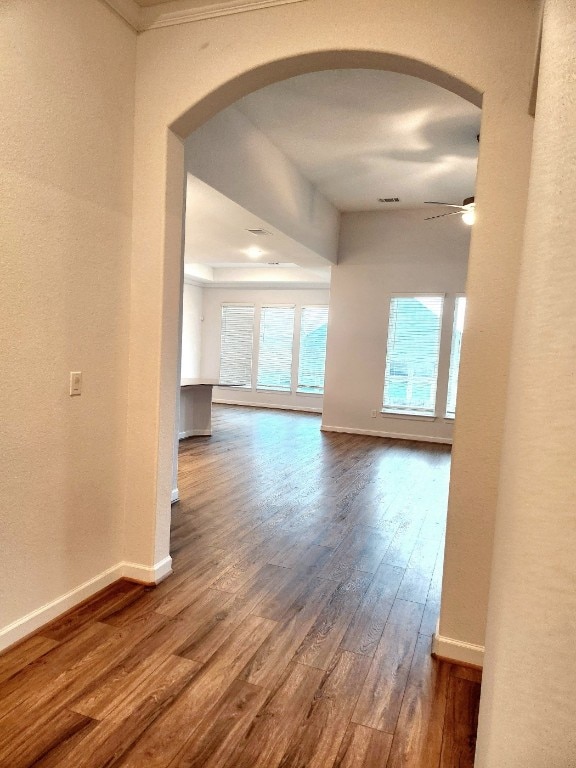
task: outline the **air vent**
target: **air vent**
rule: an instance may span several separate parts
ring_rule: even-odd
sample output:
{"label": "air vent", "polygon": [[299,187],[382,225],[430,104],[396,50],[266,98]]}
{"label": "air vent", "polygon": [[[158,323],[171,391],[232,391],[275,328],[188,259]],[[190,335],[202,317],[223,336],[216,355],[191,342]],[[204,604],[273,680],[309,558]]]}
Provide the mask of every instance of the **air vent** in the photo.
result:
{"label": "air vent", "polygon": [[272,233],[264,229],[248,229],[245,231],[247,231],[256,236],[268,236],[272,235]]}
{"label": "air vent", "polygon": [[266,264],[270,265],[272,265],[276,266],[280,264],[280,262],[269,262]]}
{"label": "air vent", "polygon": [[400,202],[400,199],[397,197],[392,197],[388,198],[378,198],[379,202],[384,203],[393,203]]}

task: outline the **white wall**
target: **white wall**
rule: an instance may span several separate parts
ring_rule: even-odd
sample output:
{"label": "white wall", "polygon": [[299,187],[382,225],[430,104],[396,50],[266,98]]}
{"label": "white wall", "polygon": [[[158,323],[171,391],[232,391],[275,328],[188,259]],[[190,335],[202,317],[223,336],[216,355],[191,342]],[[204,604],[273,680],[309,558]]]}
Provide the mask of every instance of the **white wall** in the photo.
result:
{"label": "white wall", "polygon": [[303,176],[292,162],[246,117],[234,107],[230,107],[199,127],[186,141],[186,167],[189,172],[284,233],[332,262],[336,261],[338,236],[339,214],[336,208]]}
{"label": "white wall", "polygon": [[[457,216],[424,222],[426,212],[410,211],[343,214],[338,265],[332,269],[331,297],[324,405],[323,427],[445,441],[452,439],[452,421],[444,419],[443,410],[436,419],[381,414],[386,354],[390,297],[395,293],[446,294],[438,386],[440,407],[446,390],[455,294],[465,293],[470,230]],[[371,415],[372,410],[378,411],[375,419]]]}
{"label": "white wall", "polygon": [[[330,295],[328,290],[283,289],[207,288],[204,292],[204,315],[202,349],[202,377],[219,378],[221,314],[222,303],[253,303],[257,309],[266,304],[292,304],[296,305],[293,364],[293,393],[285,393],[257,391],[255,385],[256,368],[254,368],[254,385],[251,390],[214,388],[213,398],[215,402],[233,402],[270,407],[321,410],[323,397],[316,395],[295,393],[296,385],[298,350],[300,311],[302,306],[322,304],[328,304]],[[257,359],[257,334],[255,333],[254,343],[255,347],[254,366]]]}
{"label": "white wall", "polygon": [[201,374],[201,359],[203,308],[203,289],[199,286],[185,282],[183,288],[182,344],[181,371],[181,378],[198,378]]}
{"label": "white wall", "polygon": [[[2,256],[0,346],[2,350],[0,484],[1,488],[0,647],[5,646],[120,574],[107,572],[122,559],[126,412],[136,34],[105,5],[91,0],[18,0],[2,4],[0,32],[0,133],[2,140],[0,183],[2,210],[0,249]],[[83,394],[79,397],[69,397],[69,371],[83,371]]]}

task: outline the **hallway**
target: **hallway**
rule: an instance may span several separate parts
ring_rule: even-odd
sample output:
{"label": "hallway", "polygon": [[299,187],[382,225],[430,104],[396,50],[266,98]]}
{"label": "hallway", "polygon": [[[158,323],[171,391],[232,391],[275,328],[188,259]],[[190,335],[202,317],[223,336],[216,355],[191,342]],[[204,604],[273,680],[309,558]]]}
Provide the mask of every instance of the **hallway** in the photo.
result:
{"label": "hallway", "polygon": [[190,768],[332,768],[447,768],[472,766],[480,685],[478,671],[432,660],[428,651],[437,620],[450,453],[444,446],[320,432],[318,415],[215,405],[213,438],[192,438],[180,444],[179,502],[173,507],[172,546],[175,574],[153,590],[123,581],[0,657],[0,766],[114,766]]}

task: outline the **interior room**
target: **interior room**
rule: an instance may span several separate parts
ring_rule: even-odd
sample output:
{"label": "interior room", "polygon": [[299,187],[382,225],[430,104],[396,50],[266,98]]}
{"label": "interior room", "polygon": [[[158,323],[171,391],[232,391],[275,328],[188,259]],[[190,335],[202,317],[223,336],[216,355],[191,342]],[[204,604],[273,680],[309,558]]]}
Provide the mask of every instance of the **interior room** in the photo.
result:
{"label": "interior room", "polygon": [[[0,766],[39,766],[307,766],[532,768],[574,765],[576,591],[573,463],[576,452],[574,219],[568,209],[575,192],[574,91],[576,12],[573,0],[457,1],[387,0],[6,0],[0,10],[2,172],[0,464]],[[181,376],[214,380],[209,427],[180,439]],[[375,77],[410,79],[426,98],[402,100],[402,87],[389,114],[369,83]],[[431,355],[407,358],[414,327]],[[320,94],[307,88],[315,79],[326,84]],[[345,85],[362,74],[367,85]]]}

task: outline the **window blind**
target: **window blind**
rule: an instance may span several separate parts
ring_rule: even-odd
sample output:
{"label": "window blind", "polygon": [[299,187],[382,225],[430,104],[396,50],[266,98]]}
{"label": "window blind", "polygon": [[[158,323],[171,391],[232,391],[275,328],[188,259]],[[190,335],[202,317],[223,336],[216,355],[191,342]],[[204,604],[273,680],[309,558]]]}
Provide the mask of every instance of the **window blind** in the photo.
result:
{"label": "window blind", "polygon": [[260,320],[259,348],[257,381],[257,388],[275,391],[290,392],[292,381],[292,354],[295,310],[294,306],[262,306]]}
{"label": "window blind", "polygon": [[447,401],[446,408],[446,417],[455,418],[461,346],[466,308],[466,297],[457,297],[455,306],[454,321],[452,337],[449,373]]}
{"label": "window blind", "polygon": [[326,350],[328,311],[328,306],[311,306],[302,308],[301,317],[298,375],[298,381],[297,392],[302,393],[323,394]]}
{"label": "window blind", "polygon": [[221,329],[220,374],[219,379],[221,383],[234,385],[245,388],[252,388],[252,358],[254,315],[254,306],[227,304],[222,304]]}
{"label": "window blind", "polygon": [[415,296],[413,297],[392,297],[390,304],[390,309],[383,406],[384,412],[399,413],[411,413],[425,415],[435,415],[435,405],[443,303],[443,296]]}

